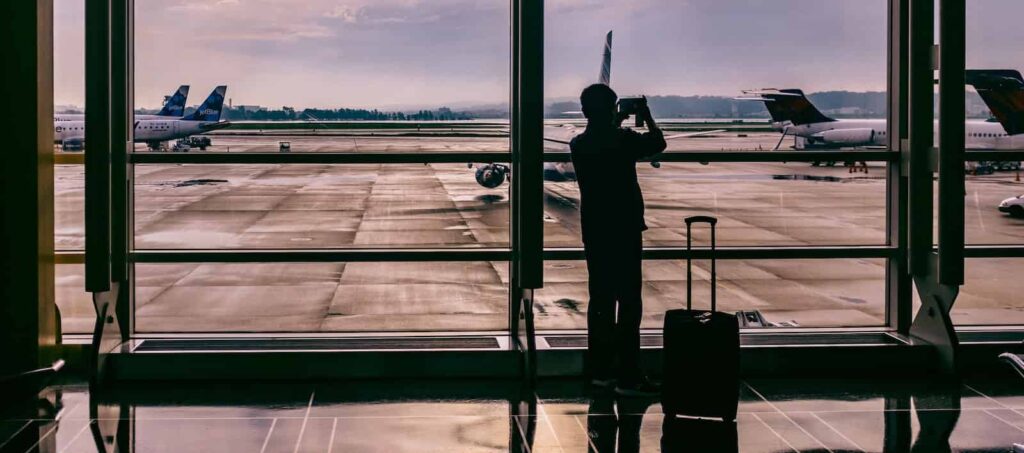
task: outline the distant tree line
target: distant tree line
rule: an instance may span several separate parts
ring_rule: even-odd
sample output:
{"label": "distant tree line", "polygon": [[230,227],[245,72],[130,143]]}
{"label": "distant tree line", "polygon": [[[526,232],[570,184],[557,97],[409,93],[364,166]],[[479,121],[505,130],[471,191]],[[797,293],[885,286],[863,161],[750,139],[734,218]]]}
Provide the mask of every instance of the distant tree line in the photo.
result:
{"label": "distant tree line", "polygon": [[[479,119],[508,119],[509,112],[507,104],[493,104],[488,106],[468,107],[457,111],[444,107],[433,110],[423,109],[416,111],[383,111],[376,109],[354,109],[350,108],[297,110],[289,107],[261,110],[230,108],[225,109],[224,119],[231,120],[278,121],[294,120],[327,121],[385,121],[394,120],[417,121],[445,121]],[[648,96],[652,112],[659,118],[769,118],[762,102],[737,100],[731,97],[719,96],[669,96]],[[884,118],[887,111],[887,92],[876,92],[827,91],[808,94],[808,98],[824,113],[833,117]],[[580,105],[574,100],[548,102],[544,114],[549,118],[581,118]],[[987,118],[990,114],[988,108],[975,92],[966,92],[966,115],[973,118]],[[138,113],[155,113],[157,110],[139,110]],[[194,107],[186,108],[186,114],[194,111]]]}
{"label": "distant tree line", "polygon": [[[656,117],[665,118],[768,118],[768,114],[762,102],[739,100],[722,96],[673,96],[648,96],[649,105]],[[822,112],[833,117],[884,118],[887,112],[888,101],[887,92],[826,91],[807,94],[809,99]],[[547,116],[553,118],[580,118],[580,104],[575,101],[562,101],[549,104],[546,110]],[[988,108],[976,93],[969,92],[965,94],[967,116],[976,118],[980,117],[987,118],[990,114]]]}
{"label": "distant tree line", "polygon": [[455,112],[448,108],[443,107],[436,110],[422,110],[411,112],[392,111],[392,112],[378,110],[342,108],[334,109],[311,109],[297,110],[290,108],[259,110],[225,109],[224,118],[230,120],[277,121],[298,120],[325,121],[381,121],[398,120],[421,121],[442,121],[465,120],[475,118],[466,112]]}

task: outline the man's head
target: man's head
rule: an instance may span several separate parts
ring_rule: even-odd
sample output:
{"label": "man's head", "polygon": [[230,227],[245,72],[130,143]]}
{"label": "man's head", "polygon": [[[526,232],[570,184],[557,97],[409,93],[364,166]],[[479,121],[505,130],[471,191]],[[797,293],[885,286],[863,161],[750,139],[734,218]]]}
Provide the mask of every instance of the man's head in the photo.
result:
{"label": "man's head", "polygon": [[583,90],[580,96],[580,100],[583,113],[590,123],[612,125],[614,120],[616,111],[617,94],[607,85],[599,83],[588,86]]}

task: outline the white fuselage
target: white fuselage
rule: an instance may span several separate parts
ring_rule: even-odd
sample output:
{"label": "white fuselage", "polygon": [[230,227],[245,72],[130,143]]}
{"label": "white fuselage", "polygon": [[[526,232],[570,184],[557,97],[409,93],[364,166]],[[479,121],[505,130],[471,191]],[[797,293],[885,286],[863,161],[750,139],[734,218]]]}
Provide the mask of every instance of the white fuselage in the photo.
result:
{"label": "white fuselage", "polygon": [[[54,122],[81,121],[85,121],[85,114],[54,114]],[[152,114],[135,114],[133,119],[137,120],[160,119],[169,120],[178,119],[179,117],[164,116]]]}
{"label": "white fuselage", "polygon": [[[807,145],[816,146],[884,146],[888,144],[887,123],[885,119],[840,119],[842,120],[795,125],[788,123],[773,123],[773,128],[788,135],[802,137]],[[998,122],[973,120],[965,122],[966,136],[966,149],[1021,149],[1024,145],[1024,135],[1010,136]],[[831,142],[822,139],[830,133],[845,130],[868,130],[874,131],[870,143],[851,143]],[[937,141],[937,126],[936,128],[936,143]]]}
{"label": "white fuselage", "polygon": [[[178,119],[137,119],[135,123],[134,136],[135,142],[149,143],[156,142],[162,142],[204,133],[210,130],[210,126],[218,124],[215,122]],[[85,140],[85,122],[81,120],[64,120],[56,119],[54,127],[54,142],[62,143],[68,140]]]}

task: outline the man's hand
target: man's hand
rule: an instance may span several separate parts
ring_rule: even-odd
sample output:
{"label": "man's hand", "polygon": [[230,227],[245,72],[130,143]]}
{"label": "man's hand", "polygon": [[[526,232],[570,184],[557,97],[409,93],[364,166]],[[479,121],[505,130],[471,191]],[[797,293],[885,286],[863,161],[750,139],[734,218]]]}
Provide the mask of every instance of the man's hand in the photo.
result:
{"label": "man's hand", "polygon": [[644,96],[645,101],[643,105],[639,110],[637,114],[647,126],[648,130],[653,131],[658,131],[659,129],[655,122],[649,106],[646,101],[646,96]]}
{"label": "man's hand", "polygon": [[615,123],[613,123],[615,127],[621,127],[621,125],[627,118],[628,120],[629,115],[630,114],[618,111],[617,111],[615,115],[614,122]]}

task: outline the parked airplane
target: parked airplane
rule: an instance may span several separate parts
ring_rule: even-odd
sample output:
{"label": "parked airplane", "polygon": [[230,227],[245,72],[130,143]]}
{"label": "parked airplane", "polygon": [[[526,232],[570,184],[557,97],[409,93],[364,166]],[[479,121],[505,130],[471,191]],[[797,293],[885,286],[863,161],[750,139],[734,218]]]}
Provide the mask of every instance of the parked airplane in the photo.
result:
{"label": "parked airplane", "polygon": [[[488,188],[496,188],[502,185],[510,176],[511,170],[507,164],[490,163],[476,168],[476,181],[482,186]],[[543,175],[544,180],[558,182],[576,180],[575,171],[571,162],[544,162]],[[571,124],[565,124],[557,126],[544,126],[544,141],[565,145],[566,152],[571,139],[580,132],[576,126]],[[613,31],[609,31],[606,36],[598,82],[610,86],[611,58]],[[666,140],[695,137],[723,132],[726,131],[721,129],[671,135],[665,136]],[[657,168],[659,164],[653,161],[651,165]],[[470,168],[474,167],[471,162]]]}
{"label": "parked airplane", "polygon": [[[189,85],[182,85],[170,96],[168,97],[161,110],[156,114],[138,114],[134,115],[135,119],[179,118],[183,116],[187,100],[190,87]],[[54,118],[56,122],[71,121],[80,121],[84,120],[84,114],[55,114]]]}
{"label": "parked airplane", "polygon": [[[799,89],[761,89],[743,91],[744,96],[736,99],[760,101],[764,103],[772,119],[773,127],[783,134],[775,148],[779,148],[787,135],[796,137],[794,149],[835,149],[853,147],[885,146],[888,140],[886,119],[833,119],[820,112]],[[1001,109],[1003,119],[1021,121],[1024,110],[1024,93],[1019,99],[1014,97],[1013,90],[1022,93],[1020,88],[1011,88],[1011,84],[1018,83],[1024,85],[1019,72],[1011,70],[968,70],[968,82],[976,87],[997,118],[1001,118],[996,109]],[[1020,122],[1019,130],[1006,128],[1001,122],[981,120],[968,120],[966,124],[966,146],[970,149],[1019,149],[1024,143],[1024,137],[1016,141],[1012,136],[1024,132],[1024,122]]]}
{"label": "parked airplane", "polygon": [[[226,127],[231,123],[227,121],[220,121],[227,87],[219,85],[200,106],[197,110],[190,115],[178,118],[140,119],[135,120],[134,135],[135,143],[146,143],[152,149],[159,149],[162,143],[168,141],[193,135],[197,135]],[[85,133],[85,122],[80,119],[70,121],[62,121],[55,125],[55,141],[66,145],[75,141],[80,142],[84,141]]]}

